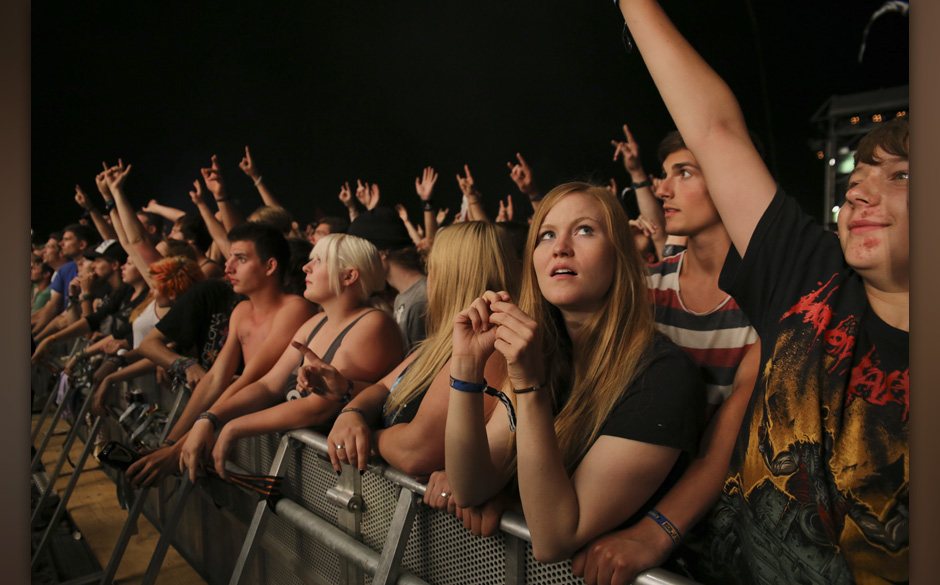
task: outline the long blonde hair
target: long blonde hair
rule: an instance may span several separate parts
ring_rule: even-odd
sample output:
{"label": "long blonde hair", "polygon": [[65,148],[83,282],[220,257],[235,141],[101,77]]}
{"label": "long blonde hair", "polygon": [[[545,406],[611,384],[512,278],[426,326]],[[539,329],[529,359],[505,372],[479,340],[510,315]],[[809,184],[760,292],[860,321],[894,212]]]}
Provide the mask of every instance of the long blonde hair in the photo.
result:
{"label": "long blonde hair", "polygon": [[[596,439],[602,426],[628,386],[645,368],[655,335],[654,322],[646,283],[647,269],[633,241],[626,214],[616,199],[606,188],[578,182],[561,184],[546,195],[535,212],[526,242],[519,307],[534,318],[540,326],[547,377],[555,405],[564,403],[554,420],[556,436],[566,469],[571,474]],[[612,283],[601,308],[582,325],[575,351],[559,310],[545,300],[540,290],[532,258],[540,228],[547,214],[562,198],[575,193],[593,198],[603,206],[606,230],[615,252],[615,262]]]}
{"label": "long blonde hair", "polygon": [[504,290],[514,296],[518,288],[519,265],[507,230],[489,222],[471,221],[454,224],[438,231],[428,259],[428,283],[427,338],[417,346],[418,356],[410,366],[393,393],[389,395],[385,407],[387,413],[398,411],[426,390],[451,356],[453,337],[453,324],[455,315],[466,308],[487,290],[499,291]]}

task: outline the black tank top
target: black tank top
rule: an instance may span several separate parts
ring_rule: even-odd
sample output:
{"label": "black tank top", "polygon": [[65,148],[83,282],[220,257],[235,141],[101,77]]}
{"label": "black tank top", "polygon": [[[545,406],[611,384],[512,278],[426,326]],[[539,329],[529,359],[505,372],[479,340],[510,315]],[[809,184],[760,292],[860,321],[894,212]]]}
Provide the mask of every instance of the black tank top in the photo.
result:
{"label": "black tank top", "polygon": [[[341,331],[332,342],[325,353],[319,358],[323,361],[329,364],[339,349],[347,333],[366,315],[378,309],[372,309],[359,316]],[[303,364],[304,360],[304,356],[302,355],[299,363],[292,371],[284,388],[285,396],[285,400],[289,401],[308,396],[312,392],[304,390],[297,389],[297,377],[299,369]],[[308,347],[313,339],[322,327],[327,321],[329,317],[324,317],[311,331],[305,343]]]}

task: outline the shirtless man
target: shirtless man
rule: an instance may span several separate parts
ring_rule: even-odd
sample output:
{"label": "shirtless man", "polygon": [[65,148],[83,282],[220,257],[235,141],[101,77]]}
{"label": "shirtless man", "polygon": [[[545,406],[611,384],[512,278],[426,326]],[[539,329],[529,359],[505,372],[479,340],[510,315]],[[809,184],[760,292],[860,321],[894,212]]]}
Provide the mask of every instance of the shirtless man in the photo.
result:
{"label": "shirtless man", "polygon": [[[289,249],[285,238],[275,229],[269,226],[249,222],[230,230],[231,254],[226,264],[226,271],[235,292],[249,298],[237,304],[232,313],[225,343],[210,369],[196,386],[186,407],[171,431],[164,445],[144,457],[129,468],[126,475],[134,487],[147,487],[168,474],[177,472],[184,437],[200,413],[213,404],[226,388],[234,388],[235,392],[266,374],[284,351],[297,329],[313,315],[313,306],[302,297],[286,294],[283,289],[283,269],[288,265]],[[187,358],[178,358],[164,346],[163,350],[151,351],[148,357],[169,371],[184,371],[190,367]],[[232,383],[233,377],[242,361],[245,367],[241,375]],[[158,344],[148,344],[152,350]]]}

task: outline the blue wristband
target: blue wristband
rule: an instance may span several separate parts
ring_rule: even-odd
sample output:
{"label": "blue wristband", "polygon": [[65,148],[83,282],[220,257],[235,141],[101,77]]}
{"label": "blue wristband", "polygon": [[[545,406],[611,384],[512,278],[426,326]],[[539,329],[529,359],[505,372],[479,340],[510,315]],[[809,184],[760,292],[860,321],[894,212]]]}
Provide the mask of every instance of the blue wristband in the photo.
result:
{"label": "blue wristband", "polygon": [[474,393],[482,393],[487,389],[487,385],[485,381],[481,384],[479,384],[458,380],[451,376],[450,377],[450,387],[461,392]]}
{"label": "blue wristband", "polygon": [[682,537],[679,531],[668,519],[657,510],[653,509],[646,514],[661,526],[660,527],[669,535],[669,537],[673,540],[674,546],[679,544]]}

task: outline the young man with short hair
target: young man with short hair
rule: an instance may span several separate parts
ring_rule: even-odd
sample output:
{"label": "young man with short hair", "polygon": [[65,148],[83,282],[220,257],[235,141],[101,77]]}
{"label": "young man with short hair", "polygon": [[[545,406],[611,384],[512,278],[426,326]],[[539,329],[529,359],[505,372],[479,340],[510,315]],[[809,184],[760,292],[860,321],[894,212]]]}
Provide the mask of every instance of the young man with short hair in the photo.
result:
{"label": "young man with short hair", "polygon": [[42,309],[33,314],[31,319],[32,329],[34,335],[42,331],[56,315],[68,307],[68,286],[77,275],[78,268],[74,260],[97,243],[96,233],[93,228],[79,224],[71,224],[63,230],[62,238],[59,243],[61,255],[65,258],[65,262],[59,267],[52,280],[50,299]]}
{"label": "young man with short hair", "polygon": [[663,139],[659,151],[664,177],[655,194],[662,200],[666,234],[687,237],[687,248],[649,267],[649,286],[652,293],[657,327],[688,353],[700,368],[708,393],[708,417],[730,395],[737,368],[749,348],[757,339],[757,334],[740,308],[731,296],[718,287],[720,270],[731,246],[731,240],[711,199],[704,176],[695,156],[689,151],[678,132],[672,132]]}
{"label": "young man with short hair", "polygon": [[[235,293],[248,297],[237,304],[231,314],[227,330],[218,332],[225,340],[220,352],[205,375],[199,380],[185,409],[169,434],[166,443],[131,466],[126,475],[134,487],[146,487],[169,474],[178,472],[182,440],[200,413],[207,409],[230,386],[239,389],[263,376],[274,364],[286,348],[296,330],[313,315],[313,305],[300,296],[286,294],[283,289],[284,271],[290,261],[287,240],[274,228],[265,224],[248,222],[229,231],[230,255],[225,269]],[[198,367],[195,360],[178,356],[165,347],[172,337],[165,334],[166,326],[162,320],[141,345],[141,350],[147,357],[172,373],[187,375],[190,369]],[[179,308],[177,315],[170,319],[179,327],[186,327],[176,316],[187,316],[194,308],[174,307],[164,320]],[[237,380],[231,381],[243,362],[245,366]]]}

